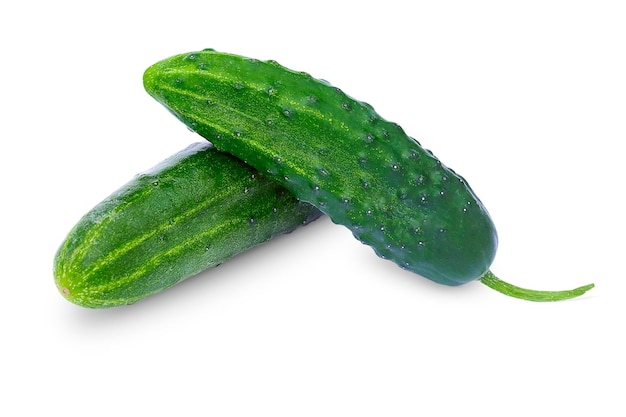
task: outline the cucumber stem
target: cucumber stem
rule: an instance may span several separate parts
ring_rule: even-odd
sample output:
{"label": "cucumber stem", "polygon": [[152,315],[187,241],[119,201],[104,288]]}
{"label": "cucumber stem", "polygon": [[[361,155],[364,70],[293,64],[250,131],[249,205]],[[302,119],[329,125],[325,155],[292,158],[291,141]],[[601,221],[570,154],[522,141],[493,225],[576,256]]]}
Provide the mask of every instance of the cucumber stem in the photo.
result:
{"label": "cucumber stem", "polygon": [[489,270],[478,280],[491,288],[505,295],[525,300],[541,302],[566,300],[580,296],[595,286],[593,283],[570,290],[556,291],[543,291],[527,289],[518,287],[501,280]]}

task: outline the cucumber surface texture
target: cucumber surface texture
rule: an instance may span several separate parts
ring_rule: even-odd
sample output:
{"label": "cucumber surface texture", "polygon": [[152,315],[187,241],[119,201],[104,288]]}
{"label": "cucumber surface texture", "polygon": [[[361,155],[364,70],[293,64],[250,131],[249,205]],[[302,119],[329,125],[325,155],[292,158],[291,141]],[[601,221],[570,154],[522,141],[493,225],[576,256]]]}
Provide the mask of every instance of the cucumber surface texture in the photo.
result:
{"label": "cucumber surface texture", "polygon": [[183,280],[281,234],[287,233],[318,218],[322,213],[312,206],[299,201],[285,189],[231,155],[220,152],[209,142],[200,142],[192,145],[137,176],[97,205],[80,219],[68,235],[55,255],[53,272],[58,289],[68,300],[83,307],[104,308],[130,304],[170,287]]}
{"label": "cucumber surface texture", "polygon": [[348,227],[356,238],[373,248],[380,257],[391,260],[402,267],[441,284],[457,285],[481,278],[488,270],[497,250],[497,233],[488,212],[464,179],[446,166],[395,123],[385,120],[368,104],[354,99],[339,89],[306,73],[290,70],[273,61],[262,61],[208,49],[174,56],[156,63],[144,72],[144,89],[191,129],[213,143],[221,150],[232,154],[264,173],[289,190],[301,201],[310,203],[329,216],[333,222]]}

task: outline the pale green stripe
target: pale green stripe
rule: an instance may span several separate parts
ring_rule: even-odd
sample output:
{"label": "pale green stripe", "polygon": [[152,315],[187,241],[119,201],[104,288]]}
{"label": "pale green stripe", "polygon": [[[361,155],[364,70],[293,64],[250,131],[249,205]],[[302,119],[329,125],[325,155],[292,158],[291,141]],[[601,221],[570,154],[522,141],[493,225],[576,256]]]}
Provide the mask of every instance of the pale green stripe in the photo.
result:
{"label": "pale green stripe", "polygon": [[237,219],[232,219],[227,221],[223,221],[218,225],[207,230],[203,233],[200,233],[189,238],[177,245],[172,247],[166,251],[159,252],[135,271],[122,279],[118,279],[98,286],[93,286],[86,290],[84,294],[99,294],[103,292],[110,291],[120,287],[134,280],[152,270],[166,259],[176,256],[192,245],[216,235],[224,229],[230,228],[232,224],[235,224]]}
{"label": "pale green stripe", "polygon": [[[128,252],[150,238],[162,231],[170,227],[169,219],[159,227],[147,233],[145,233],[129,241],[123,245],[110,252],[105,256],[99,259],[99,261],[92,264],[87,268],[81,272],[81,279],[76,282],[83,282],[88,279],[100,269],[120,256]],[[202,202],[176,216],[172,217],[175,223],[182,221],[194,215],[200,211],[211,205],[216,201],[220,200],[230,193],[230,189],[224,189],[222,193],[217,194],[213,194],[208,198]],[[80,246],[87,248],[90,246],[88,241],[84,241]]]}
{"label": "pale green stripe", "polygon": [[[195,114],[185,113],[184,116],[186,119],[190,119],[200,124],[208,126],[217,131],[225,135],[233,136],[235,132],[227,130],[220,125]],[[213,103],[212,105],[236,114],[255,123],[263,125],[265,121],[259,119],[237,109],[233,107],[224,105],[220,103]],[[254,148],[254,151],[264,155],[271,155],[275,153],[271,147],[266,147],[256,140],[246,142],[246,144]],[[307,176],[307,170],[301,168],[301,165],[291,159],[281,162],[294,172],[303,177]],[[192,97],[203,100],[208,98],[186,90],[182,90],[169,86],[160,86],[164,89],[182,95]],[[322,114],[306,110],[313,114],[317,114],[319,117],[324,118]],[[205,139],[211,141],[210,137]]]}

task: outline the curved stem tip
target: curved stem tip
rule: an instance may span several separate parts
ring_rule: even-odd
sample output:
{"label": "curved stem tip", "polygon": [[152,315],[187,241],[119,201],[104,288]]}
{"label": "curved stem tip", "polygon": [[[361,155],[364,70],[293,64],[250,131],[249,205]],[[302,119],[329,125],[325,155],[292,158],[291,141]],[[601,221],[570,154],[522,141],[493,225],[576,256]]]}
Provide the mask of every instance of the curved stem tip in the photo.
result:
{"label": "curved stem tip", "polygon": [[488,271],[478,280],[481,282],[491,288],[505,295],[525,300],[541,302],[550,301],[557,301],[569,299],[577,297],[583,294],[594,287],[593,283],[570,290],[556,291],[543,291],[527,289],[518,287],[501,280],[490,271]]}

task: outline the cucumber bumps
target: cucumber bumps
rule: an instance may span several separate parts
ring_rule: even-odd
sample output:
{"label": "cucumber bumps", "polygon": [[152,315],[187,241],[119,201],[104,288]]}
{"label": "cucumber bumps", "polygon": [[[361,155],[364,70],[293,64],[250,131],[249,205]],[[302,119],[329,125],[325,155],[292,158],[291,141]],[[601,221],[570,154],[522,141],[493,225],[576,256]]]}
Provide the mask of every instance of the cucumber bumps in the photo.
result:
{"label": "cucumber bumps", "polygon": [[378,255],[422,276],[443,284],[455,285],[474,280],[486,273],[494,258],[497,245],[496,230],[487,212],[464,179],[449,169],[395,124],[383,119],[367,104],[355,100],[336,88],[305,73],[292,71],[272,61],[267,62],[206,50],[169,58],[147,69],[144,76],[145,89],[188,126],[221,149],[242,159],[287,188],[299,199],[313,204],[337,223],[348,227],[357,239],[373,247]]}
{"label": "cucumber bumps", "polygon": [[322,214],[311,205],[300,202],[289,192],[231,155],[219,152],[211,144],[204,142],[194,144],[133,179],[93,208],[72,229],[56,254],[54,261],[54,277],[58,289],[69,301],[85,307],[102,308],[130,304],[167,288],[212,266],[216,266],[235,255],[266,241],[277,235],[289,232],[318,218]]}
{"label": "cucumber bumps", "polygon": [[405,133],[401,127],[380,117],[370,105],[353,99],[340,90],[306,73],[290,70],[273,61],[262,61],[208,50],[177,55],[157,63],[146,70],[143,78],[146,91],[190,128],[224,151],[235,155],[289,190],[301,201],[311,203],[337,223],[348,227],[357,239],[373,248],[380,257],[391,260],[401,267],[441,284],[458,285],[479,279],[490,287],[516,297],[535,300],[553,300],[578,296],[594,285],[566,292],[548,292],[519,289],[499,280],[489,270],[497,249],[497,234],[489,214],[466,181]]}

